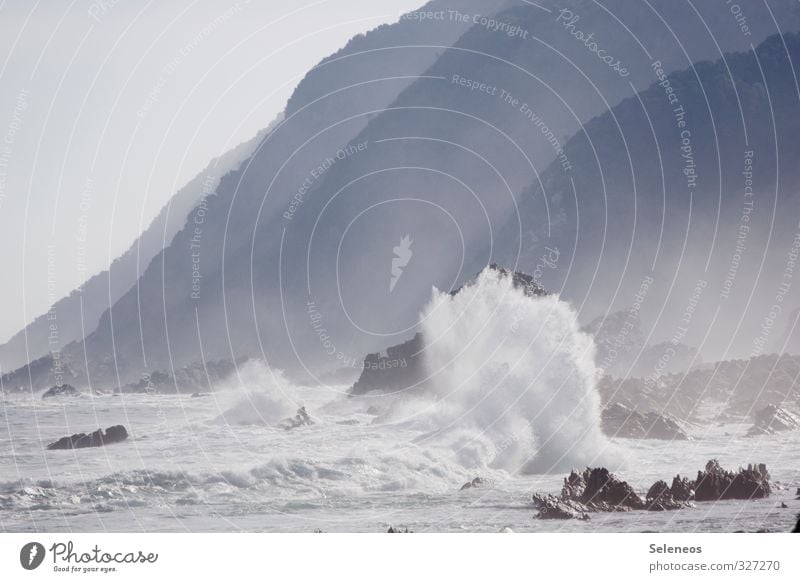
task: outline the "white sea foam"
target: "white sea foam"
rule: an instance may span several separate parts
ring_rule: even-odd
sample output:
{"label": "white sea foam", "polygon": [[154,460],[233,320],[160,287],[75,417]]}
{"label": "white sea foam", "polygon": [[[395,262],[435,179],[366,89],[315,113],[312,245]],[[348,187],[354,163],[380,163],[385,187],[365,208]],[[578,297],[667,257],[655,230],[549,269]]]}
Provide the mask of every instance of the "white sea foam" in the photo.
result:
{"label": "white sea foam", "polygon": [[421,319],[425,343],[424,359],[429,376],[428,397],[421,403],[404,402],[399,413],[428,430],[424,437],[417,439],[417,446],[448,447],[456,461],[466,467],[492,467],[513,473],[522,472],[540,473],[565,470],[573,466],[602,463],[609,450],[607,441],[600,431],[600,401],[595,386],[598,372],[594,364],[594,346],[591,337],[580,331],[575,311],[557,296],[529,297],[513,285],[511,278],[488,268],[470,285],[454,296],[436,290]]}

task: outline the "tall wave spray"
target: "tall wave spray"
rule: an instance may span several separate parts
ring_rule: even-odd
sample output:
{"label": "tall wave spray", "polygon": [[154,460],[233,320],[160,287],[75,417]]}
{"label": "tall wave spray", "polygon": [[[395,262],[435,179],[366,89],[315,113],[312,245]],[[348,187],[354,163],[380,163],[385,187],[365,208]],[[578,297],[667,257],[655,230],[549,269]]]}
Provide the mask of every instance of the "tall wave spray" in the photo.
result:
{"label": "tall wave spray", "polygon": [[609,453],[608,442],[600,430],[600,401],[595,385],[598,372],[594,362],[594,345],[591,337],[580,331],[575,311],[556,296],[530,297],[513,284],[512,278],[487,268],[475,282],[453,296],[434,290],[434,296],[422,314],[422,326],[426,344],[425,359],[434,401],[416,415],[415,421],[425,423],[429,432],[423,440],[435,444],[446,444],[454,451],[458,462],[469,467],[484,466],[513,472],[544,473],[603,462],[603,455]]}

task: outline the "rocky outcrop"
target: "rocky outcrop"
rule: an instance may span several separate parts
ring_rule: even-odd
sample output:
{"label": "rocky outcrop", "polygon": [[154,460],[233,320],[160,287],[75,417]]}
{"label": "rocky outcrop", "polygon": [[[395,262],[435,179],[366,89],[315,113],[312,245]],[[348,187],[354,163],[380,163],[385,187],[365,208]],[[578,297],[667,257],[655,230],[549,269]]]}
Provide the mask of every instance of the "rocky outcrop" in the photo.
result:
{"label": "rocky outcrop", "polygon": [[233,375],[236,371],[248,362],[248,358],[243,357],[235,360],[225,359],[210,361],[200,361],[171,371],[154,371],[146,375],[136,382],[125,385],[115,391],[123,393],[146,394],[203,394],[214,390],[216,384],[223,382]]}
{"label": "rocky outcrop", "polygon": [[728,471],[722,468],[717,460],[709,460],[704,471],[699,471],[695,483],[695,500],[700,501],[711,501],[733,499],[756,499],[769,497],[771,491],[769,481],[770,477],[765,464],[759,464],[758,466],[750,465],[745,469],[739,468],[738,472]]}
{"label": "rocky outcrop", "polygon": [[797,429],[800,424],[797,419],[793,415],[777,405],[771,404],[759,410],[754,415],[754,425],[747,431],[747,436],[756,436],[771,435],[779,432],[783,432]]}
{"label": "rocky outcrop", "polygon": [[47,450],[56,450],[73,449],[104,446],[108,444],[122,442],[128,438],[128,433],[126,429],[123,425],[116,425],[108,428],[104,431],[99,429],[89,434],[83,433],[79,433],[64,437],[46,446]]}
{"label": "rocky outcrop", "polygon": [[[362,373],[350,390],[350,394],[354,396],[366,394],[371,392],[392,393],[422,387],[426,379],[425,368],[423,364],[424,340],[422,334],[418,333],[412,338],[401,344],[387,348],[385,356],[379,353],[368,354],[365,358]],[[522,272],[512,271],[493,264],[485,268],[495,270],[504,277],[510,277],[514,287],[521,290],[529,297],[542,296],[547,294],[543,287],[536,282],[532,276]],[[463,289],[473,284],[474,279],[449,294],[455,296]]]}
{"label": "rocky outcrop", "polygon": [[80,393],[76,388],[69,384],[62,384],[51,387],[41,396],[44,399],[59,397],[72,397],[80,395]]}
{"label": "rocky outcrop", "polygon": [[535,517],[542,519],[573,519],[590,520],[589,509],[581,504],[568,499],[560,498],[550,494],[542,494],[534,493],[532,497],[532,501],[538,512]]}
{"label": "rocky outcrop", "polygon": [[297,413],[294,417],[285,419],[279,423],[278,427],[288,430],[306,425],[313,425],[314,422],[307,412],[304,406],[303,406],[298,409]]}
{"label": "rocky outcrop", "polygon": [[723,470],[715,459],[707,463],[705,471],[699,471],[695,481],[676,475],[669,486],[663,479],[653,484],[642,499],[628,483],[620,479],[605,468],[588,468],[581,472],[573,471],[565,478],[560,496],[534,493],[532,497],[533,504],[538,510],[536,517],[543,519],[588,519],[590,513],[638,510],[660,511],[675,510],[690,506],[692,501],[712,501],[730,499],[751,499],[768,497],[770,493],[769,474],[765,465],[750,466],[735,473]]}
{"label": "rocky outcrop", "polygon": [[626,511],[632,509],[646,509],[646,504],[636,493],[628,483],[619,479],[605,468],[588,468],[581,473],[574,471],[564,480],[561,497],[581,504],[593,511]]}
{"label": "rocky outcrop", "polygon": [[491,488],[495,486],[494,480],[478,476],[472,480],[467,482],[462,486],[460,490],[474,489],[479,488]]}
{"label": "rocky outcrop", "polygon": [[669,417],[655,412],[641,413],[620,403],[616,402],[605,407],[602,412],[601,427],[606,436],[627,438],[646,439],[684,440],[688,438],[686,434],[675,420]]}
{"label": "rocky outcrop", "polygon": [[362,373],[351,389],[350,395],[359,395],[374,391],[389,393],[417,387],[422,383],[425,377],[423,364],[421,358],[424,344],[422,334],[417,333],[413,338],[401,344],[387,348],[385,356],[378,353],[369,354],[365,357]]}

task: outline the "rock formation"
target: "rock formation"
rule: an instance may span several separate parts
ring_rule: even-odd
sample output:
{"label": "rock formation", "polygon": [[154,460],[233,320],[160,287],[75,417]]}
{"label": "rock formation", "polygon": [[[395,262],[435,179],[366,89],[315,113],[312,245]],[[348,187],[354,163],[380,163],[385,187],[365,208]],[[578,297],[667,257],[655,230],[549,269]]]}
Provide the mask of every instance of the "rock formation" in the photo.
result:
{"label": "rock formation", "polygon": [[99,429],[89,434],[83,433],[79,433],[64,437],[46,446],[47,450],[58,450],[97,447],[124,441],[128,438],[128,433],[126,429],[123,425],[116,425],[108,428],[104,431]]}
{"label": "rock formation", "polygon": [[793,415],[777,405],[771,404],[759,410],[754,414],[755,424],[747,431],[747,436],[756,436],[769,435],[785,431],[796,430],[800,424]]}
{"label": "rock formation", "polygon": [[603,409],[601,425],[603,432],[608,436],[615,437],[645,439],[683,440],[688,438],[686,434],[675,420],[667,416],[653,412],[641,413],[618,402],[610,404]]}
{"label": "rock formation", "polygon": [[44,399],[56,397],[62,397],[67,396],[72,397],[77,396],[81,393],[78,390],[69,384],[63,384],[59,385],[56,385],[52,387],[43,394],[42,397]]}
{"label": "rock formation", "polygon": [[467,482],[462,486],[460,490],[472,489],[477,488],[490,488],[494,487],[495,483],[492,479],[485,478],[478,476],[472,480]]}
{"label": "rock formation", "polygon": [[313,425],[314,423],[310,416],[308,414],[304,406],[301,406],[294,417],[285,419],[279,423],[279,427],[288,430],[306,425]]}
{"label": "rock formation", "polygon": [[771,491],[769,481],[770,476],[764,464],[756,466],[750,465],[745,469],[741,468],[736,472],[724,470],[717,460],[711,460],[706,464],[705,471],[699,471],[695,483],[695,500],[700,501],[710,501],[732,499],[755,499],[768,497]]}

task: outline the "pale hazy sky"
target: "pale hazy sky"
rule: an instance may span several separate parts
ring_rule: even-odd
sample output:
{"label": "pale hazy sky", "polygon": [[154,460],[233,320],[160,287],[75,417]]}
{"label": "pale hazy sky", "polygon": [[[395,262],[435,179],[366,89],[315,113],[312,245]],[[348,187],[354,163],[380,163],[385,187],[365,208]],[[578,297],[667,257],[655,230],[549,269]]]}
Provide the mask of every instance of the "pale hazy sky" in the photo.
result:
{"label": "pale hazy sky", "polygon": [[[40,0],[0,0],[0,240],[3,282],[0,292],[0,342],[5,340],[79,284],[80,280],[102,270],[133,242],[172,194],[207,165],[211,159],[252,136],[276,116],[305,72],[356,34],[397,19],[400,14],[423,4],[423,0],[277,0],[226,2],[207,0]],[[78,259],[79,237],[85,232],[85,267]],[[53,273],[48,290],[48,262]]]}

